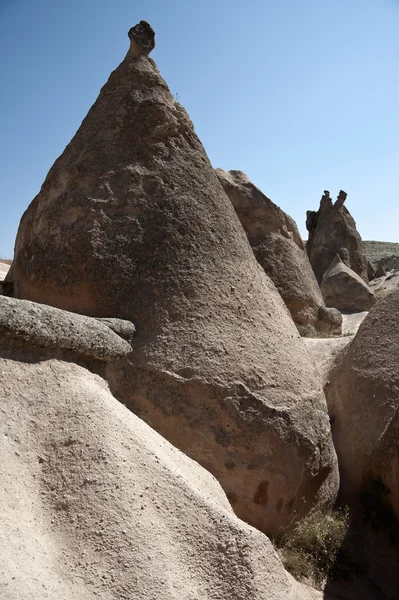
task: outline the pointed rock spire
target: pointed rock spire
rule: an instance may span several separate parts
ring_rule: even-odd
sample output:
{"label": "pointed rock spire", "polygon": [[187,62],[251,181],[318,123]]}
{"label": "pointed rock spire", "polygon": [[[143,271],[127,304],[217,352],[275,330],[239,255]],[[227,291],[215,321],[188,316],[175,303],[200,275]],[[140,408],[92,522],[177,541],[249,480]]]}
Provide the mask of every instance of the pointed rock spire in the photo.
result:
{"label": "pointed rock spire", "polygon": [[[222,188],[185,110],[173,97],[151,58],[129,51],[121,64],[112,74],[72,141],[53,165],[39,193],[22,218],[15,247],[15,258],[11,274],[16,296],[99,317],[118,317],[134,321],[138,333],[132,340],[133,352],[107,372],[114,394],[176,446],[207,468],[220,482],[239,517],[272,534],[317,504],[333,502],[338,488],[337,466],[323,393],[289,313],[272,283],[257,263],[233,208]],[[144,26],[130,35],[144,49]]]}

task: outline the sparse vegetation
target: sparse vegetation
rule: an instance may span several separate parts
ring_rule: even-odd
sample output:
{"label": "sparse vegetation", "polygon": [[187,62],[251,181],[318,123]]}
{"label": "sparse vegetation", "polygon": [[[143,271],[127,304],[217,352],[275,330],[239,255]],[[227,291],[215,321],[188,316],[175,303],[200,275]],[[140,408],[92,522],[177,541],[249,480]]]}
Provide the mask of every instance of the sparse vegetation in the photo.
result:
{"label": "sparse vegetation", "polygon": [[297,329],[301,337],[314,338],[334,338],[347,337],[353,335],[352,333],[345,333],[338,335],[332,333],[324,332],[326,331],[321,332],[316,330],[309,325],[304,325],[296,324]]}
{"label": "sparse vegetation", "polygon": [[[285,567],[295,578],[306,581],[318,587],[332,573],[334,577],[347,576],[348,572],[346,560],[340,551],[349,527],[349,510],[346,506],[344,509],[313,513],[298,523],[296,527],[281,536],[275,541],[275,545]],[[337,560],[339,555],[340,561]]]}

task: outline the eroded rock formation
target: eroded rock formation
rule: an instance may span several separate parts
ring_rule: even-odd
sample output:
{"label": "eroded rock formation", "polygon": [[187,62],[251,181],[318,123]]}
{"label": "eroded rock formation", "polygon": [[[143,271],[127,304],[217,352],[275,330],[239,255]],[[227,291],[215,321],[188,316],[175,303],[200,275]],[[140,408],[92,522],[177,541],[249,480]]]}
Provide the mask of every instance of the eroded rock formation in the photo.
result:
{"label": "eroded rock formation", "polygon": [[347,194],[341,190],[335,203],[331,200],[329,191],[325,190],[320,202],[319,211],[307,211],[306,227],[309,233],[306,249],[312,266],[318,282],[321,283],[323,276],[337,253],[343,249],[348,253],[343,258],[346,264],[366,282],[368,282],[368,264],[361,238],[356,228],[356,223],[344,204]]}
{"label": "eroded rock formation", "polygon": [[209,470],[220,481],[239,517],[271,534],[316,506],[334,501],[338,483],[336,462],[323,392],[294,325],[276,289],[256,261],[234,209],[223,190],[185,110],[174,99],[146,50],[139,56],[130,50],[120,66],[114,71],[72,141],[52,167],[41,190],[23,216],[16,241],[15,258],[9,277],[16,296],[99,317],[117,317],[133,321],[137,328],[129,357],[106,367],[114,394],[170,441]]}
{"label": "eroded rock formation", "polygon": [[249,242],[257,260],[276,286],[296,324],[313,327],[319,331],[340,334],[342,319],[338,312],[330,309],[326,310],[319,286],[316,280],[295,222],[268,198],[240,171],[232,171],[226,172],[221,169],[217,169],[218,178],[232,203],[248,238]]}

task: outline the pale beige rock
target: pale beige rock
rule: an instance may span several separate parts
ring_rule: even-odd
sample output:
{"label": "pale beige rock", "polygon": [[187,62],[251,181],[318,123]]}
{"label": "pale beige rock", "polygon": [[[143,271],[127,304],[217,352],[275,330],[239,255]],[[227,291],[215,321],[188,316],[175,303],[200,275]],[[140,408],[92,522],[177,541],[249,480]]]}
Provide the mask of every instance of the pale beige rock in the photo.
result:
{"label": "pale beige rock", "polygon": [[17,344],[35,348],[54,349],[58,351],[71,353],[75,358],[88,359],[105,363],[122,357],[131,351],[131,345],[99,320],[29,301],[0,296],[0,346],[6,347]]}
{"label": "pale beige rock", "polygon": [[384,298],[395,292],[399,289],[399,271],[392,271],[394,272],[389,272],[382,276],[371,281],[369,285],[372,291],[377,298]]}
{"label": "pale beige rock", "polygon": [[380,481],[389,491],[384,500],[389,502],[399,518],[399,475],[398,466],[399,446],[398,442],[399,374],[398,366],[399,360],[399,292],[379,301],[363,322],[342,360],[335,368],[330,378],[330,385],[325,386],[329,409],[335,416],[332,431],[339,460],[343,495],[347,498],[364,490],[374,481]]}
{"label": "pale beige rock", "polygon": [[321,290],[327,307],[334,307],[342,311],[352,311],[356,312],[367,311],[375,304],[376,299],[372,291],[365,281],[343,262],[337,253],[330,266],[324,274],[321,284]]}
{"label": "pale beige rock", "polygon": [[[226,172],[221,169],[216,169],[216,173],[238,216],[257,260],[276,286],[296,324],[309,326],[321,331],[326,331],[337,334],[341,332],[339,314],[332,309],[325,309],[325,304],[295,222],[256,187],[242,171],[232,171]],[[320,316],[320,308],[325,310]]]}
{"label": "pale beige rock", "polygon": [[337,467],[323,393],[289,314],[276,289],[256,261],[243,230],[183,107],[175,102],[153,61],[143,56],[136,59],[130,51],[119,67],[114,71],[70,144],[52,167],[41,190],[23,216],[16,241],[15,258],[9,278],[17,296],[100,317],[117,317],[133,321],[138,328],[132,342],[133,353],[108,373],[116,396],[170,441],[217,476],[239,517],[268,532],[273,533],[316,505],[334,502],[338,484]]}
{"label": "pale beige rock", "polygon": [[102,379],[76,364],[53,359],[34,361],[35,351],[31,349],[26,355],[26,361],[0,358],[0,566],[0,597],[5,600],[93,600],[100,598],[107,600],[193,600],[311,600],[323,596],[300,585],[286,574],[268,538],[239,520],[233,513],[222,490],[214,478],[197,464],[185,456],[114,399]]}
{"label": "pale beige rock", "polygon": [[313,338],[304,336],[303,341],[320,376],[323,386],[330,380],[330,374],[336,365],[342,358],[345,350],[357,332],[363,320],[367,316],[368,312],[364,311],[365,312],[342,314],[342,323],[343,337]]}
{"label": "pale beige rock", "polygon": [[4,280],[10,268],[10,265],[6,263],[4,263],[0,261],[0,282]]}

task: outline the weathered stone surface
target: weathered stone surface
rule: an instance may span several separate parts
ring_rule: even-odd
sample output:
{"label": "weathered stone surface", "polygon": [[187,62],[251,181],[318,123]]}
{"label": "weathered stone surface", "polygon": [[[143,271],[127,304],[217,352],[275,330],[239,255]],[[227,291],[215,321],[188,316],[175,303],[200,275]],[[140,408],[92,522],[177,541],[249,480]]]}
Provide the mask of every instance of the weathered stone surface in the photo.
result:
{"label": "weathered stone surface", "polygon": [[226,171],[216,168],[216,173],[238,216],[257,260],[276,286],[296,324],[312,326],[316,329],[329,331],[333,329],[339,332],[338,317],[329,311],[324,312],[321,320],[319,310],[325,305],[295,222],[256,187],[242,171]]}
{"label": "weathered stone surface", "polygon": [[337,254],[322,278],[321,289],[325,302],[328,307],[334,307],[342,311],[353,311],[357,312],[369,310],[375,303],[376,299],[370,288],[361,277],[360,277],[342,261],[339,255]]}
{"label": "weathered stone surface", "polygon": [[387,488],[388,492],[381,500],[391,505],[399,518],[399,417],[399,335],[399,291],[387,298],[380,300],[370,312],[361,325],[347,352],[330,377],[330,384],[325,388],[329,409],[335,417],[332,429],[340,466],[342,489],[345,499],[368,488],[379,481]]}
{"label": "weathered stone surface", "polygon": [[368,263],[361,238],[356,228],[356,223],[344,204],[347,194],[341,190],[335,203],[331,200],[329,192],[325,190],[320,202],[319,211],[308,211],[306,223],[309,234],[306,249],[312,266],[318,282],[321,283],[323,276],[337,253],[339,254],[341,249],[345,249],[348,254],[344,257],[345,263],[363,279],[368,283]]}
{"label": "weathered stone surface", "polygon": [[370,288],[374,294],[378,298],[384,298],[395,292],[399,289],[399,271],[393,271],[387,273],[381,277],[377,278],[370,282]]}
{"label": "weathered stone surface", "polygon": [[323,386],[329,381],[331,372],[341,359],[346,348],[356,334],[361,323],[369,312],[360,312],[342,315],[342,329],[344,336],[340,337],[318,338],[304,337],[303,341],[320,375]]}
{"label": "weathered stone surface", "polygon": [[155,33],[147,21],[140,21],[140,23],[131,28],[128,33],[129,39],[131,40],[130,53],[135,57],[144,56],[148,56],[155,46]]}
{"label": "weathered stone surface", "polygon": [[58,350],[72,352],[75,356],[107,362],[117,359],[131,352],[131,346],[108,327],[95,319],[33,302],[0,296],[0,337],[5,341],[17,340],[19,344],[31,347],[53,348]]}
{"label": "weathered stone surface", "polygon": [[0,281],[3,281],[5,278],[10,268],[10,265],[6,263],[4,263],[0,261]]}
{"label": "weathered stone surface", "polygon": [[105,318],[97,317],[97,320],[107,326],[119,336],[126,340],[130,342],[136,333],[136,329],[134,324],[130,321],[114,318]]}
{"label": "weathered stone surface", "polygon": [[272,533],[317,505],[334,501],[337,489],[337,466],[323,393],[294,325],[276,289],[256,261],[232,205],[225,194],[184,109],[173,98],[152,60],[129,54],[111,76],[70,144],[52,167],[41,190],[21,220],[11,277],[17,296],[100,317],[116,317],[134,321],[138,330],[132,341],[133,353],[108,373],[115,394],[151,426],[218,477],[240,518]]}
{"label": "weathered stone surface", "polygon": [[220,486],[210,474],[175,448],[113,398],[102,379],[74,363],[55,360],[22,362],[1,357],[0,362],[0,597],[5,600],[94,600],[98,598],[110,600],[187,600],[191,598],[246,600],[312,600],[323,595],[301,586],[287,574],[267,537],[241,521],[234,515]]}

